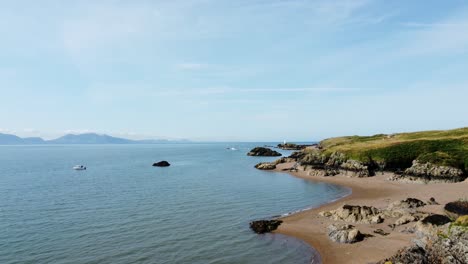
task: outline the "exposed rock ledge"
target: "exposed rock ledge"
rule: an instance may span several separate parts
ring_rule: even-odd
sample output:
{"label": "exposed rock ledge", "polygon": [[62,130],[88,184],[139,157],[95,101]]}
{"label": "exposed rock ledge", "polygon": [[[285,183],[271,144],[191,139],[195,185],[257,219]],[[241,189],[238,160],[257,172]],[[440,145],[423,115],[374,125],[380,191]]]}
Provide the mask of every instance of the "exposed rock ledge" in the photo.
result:
{"label": "exposed rock ledge", "polygon": [[448,166],[440,166],[430,163],[423,163],[417,160],[415,160],[410,168],[406,169],[403,174],[394,176],[389,179],[392,180],[414,181],[423,182],[459,182],[465,179],[463,171],[460,169]]}
{"label": "exposed rock ledge", "polygon": [[374,207],[368,206],[348,205],[344,205],[336,210],[328,211],[324,211],[319,213],[319,215],[330,218],[334,220],[341,220],[346,222],[357,223],[379,223],[383,222],[383,218],[380,210]]}

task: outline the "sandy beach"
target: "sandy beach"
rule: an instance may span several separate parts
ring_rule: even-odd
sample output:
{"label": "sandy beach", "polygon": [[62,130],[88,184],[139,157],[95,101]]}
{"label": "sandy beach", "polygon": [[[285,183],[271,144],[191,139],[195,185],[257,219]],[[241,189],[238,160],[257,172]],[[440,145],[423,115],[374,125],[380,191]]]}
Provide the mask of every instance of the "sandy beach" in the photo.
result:
{"label": "sandy beach", "polygon": [[[319,212],[333,210],[345,204],[373,206],[382,209],[386,207],[393,202],[411,197],[426,201],[433,197],[440,205],[429,205],[422,207],[420,211],[435,213],[443,213],[443,207],[446,203],[463,198],[468,198],[468,179],[460,183],[432,183],[428,184],[396,182],[386,180],[392,174],[386,173],[367,178],[358,178],[345,175],[338,175],[331,177],[311,176],[300,168],[298,172],[287,172],[294,176],[313,181],[325,182],[352,188],[352,194],[334,202],[309,210],[298,213],[282,218],[283,222],[275,232],[295,237],[301,239],[309,244],[319,252],[323,263],[329,264],[334,263],[371,263],[379,261],[394,254],[399,249],[411,244],[415,235],[399,232],[402,230],[415,224],[411,223],[397,227],[393,230],[388,225],[393,223],[396,219],[386,219],[382,224],[354,224],[361,232],[374,235],[360,242],[352,244],[341,244],[331,241],[327,235],[327,228],[330,224],[339,222],[318,215]],[[391,233],[387,236],[381,236],[372,232],[379,228]],[[276,171],[280,172],[282,169],[291,167],[293,163],[279,164]]]}

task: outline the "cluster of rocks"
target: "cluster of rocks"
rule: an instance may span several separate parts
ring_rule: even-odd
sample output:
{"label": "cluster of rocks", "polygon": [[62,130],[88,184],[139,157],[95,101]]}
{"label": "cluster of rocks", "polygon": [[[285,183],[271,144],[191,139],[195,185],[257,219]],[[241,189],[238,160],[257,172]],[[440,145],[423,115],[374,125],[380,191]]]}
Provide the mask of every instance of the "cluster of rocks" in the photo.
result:
{"label": "cluster of rocks", "polygon": [[[417,209],[427,204],[419,199],[411,198],[410,198],[392,203],[386,208],[380,209],[371,206],[349,205],[343,205],[335,210],[327,211],[323,211],[318,214],[321,216],[326,217],[336,221],[341,221],[349,223],[364,224],[378,224],[382,223],[387,219],[396,219],[393,223],[387,226],[393,229],[396,227],[424,219],[423,221],[437,222],[450,221],[447,217],[444,218],[437,215],[429,215],[428,213],[420,212]],[[390,234],[381,229],[376,229],[374,233],[384,236]],[[329,232],[329,236],[333,241],[337,241],[337,232]],[[352,226],[348,226],[342,230],[336,227],[332,230],[351,231]],[[344,237],[343,232],[341,232],[339,237]],[[429,201],[436,203],[433,198]]]}
{"label": "cluster of rocks", "polygon": [[255,167],[256,168],[260,170],[272,170],[276,169],[276,165],[273,163],[266,162],[263,162],[256,164]]}
{"label": "cluster of rocks", "polygon": [[374,170],[375,165],[371,164],[365,164],[359,161],[347,158],[345,154],[338,152],[333,153],[328,156],[322,153],[319,149],[299,153],[294,153],[289,158],[294,158],[303,166],[312,172],[308,173],[312,176],[333,176],[339,174],[345,174],[352,173],[348,176],[361,177],[367,177],[375,175]]}
{"label": "cluster of rocks", "polygon": [[281,156],[282,154],[278,152],[268,148],[262,147],[257,147],[251,150],[251,151],[246,154],[249,156]]}
{"label": "cluster of rocks", "polygon": [[405,248],[399,251],[393,256],[387,259],[378,262],[378,264],[395,263],[419,263],[423,264],[430,263],[438,263],[447,264],[451,263],[458,264],[464,264],[468,263],[468,216],[462,216],[453,223],[448,217],[441,215],[431,215],[418,222],[416,226],[416,237],[414,245]]}
{"label": "cluster of rocks", "polygon": [[418,160],[414,160],[411,167],[398,174],[397,173],[389,179],[391,180],[408,181],[425,182],[423,183],[432,182],[458,182],[463,181],[466,177],[462,170],[454,167],[446,166],[441,166],[437,165],[427,162],[421,162]]}
{"label": "cluster of rocks", "polygon": [[[418,199],[412,198],[408,198],[403,200],[392,203],[384,209],[380,209],[368,206],[345,205],[335,210],[320,212],[320,215],[334,220],[355,223],[361,223],[375,224],[383,222],[387,218],[397,218],[395,222],[390,227],[406,224],[412,222],[418,222],[413,226],[400,231],[406,233],[413,233],[416,235],[415,244],[399,251],[394,256],[377,263],[381,264],[396,263],[418,263],[422,264],[439,263],[449,263],[464,264],[468,263],[468,210],[468,201],[458,201],[449,203],[445,206],[453,215],[459,217],[454,221],[446,215],[424,213],[417,210],[428,204],[438,204],[433,197],[426,203]],[[363,234],[354,226],[347,224],[333,224],[328,227],[328,236],[332,241],[340,243],[354,243],[363,240],[367,235]],[[373,233],[383,236],[389,235],[389,233],[380,228],[373,231]]]}
{"label": "cluster of rocks", "polygon": [[249,223],[250,227],[254,232],[258,234],[262,234],[271,232],[275,230],[281,225],[282,221],[280,220],[260,220],[256,221],[253,221]]}
{"label": "cluster of rocks", "polygon": [[324,211],[319,213],[319,215],[330,218],[336,221],[338,220],[352,223],[360,223],[375,224],[382,223],[384,219],[382,214],[380,210],[374,207],[370,206],[348,205],[344,205],[336,210],[328,211]]}
{"label": "cluster of rocks", "polygon": [[[326,154],[318,147],[316,148],[308,148],[292,153],[288,158],[300,163],[304,169],[309,171],[309,175],[314,176],[333,176],[339,174],[348,175],[354,177],[367,177],[374,176],[378,170],[383,172],[387,165],[385,161],[375,161],[370,158],[366,162],[350,159],[344,154],[339,152],[334,152],[330,154]],[[388,180],[394,180],[412,182],[459,182],[465,180],[467,177],[462,169],[448,166],[441,166],[426,162],[422,162],[416,159],[413,162],[411,167],[401,170],[393,171],[396,173]]]}

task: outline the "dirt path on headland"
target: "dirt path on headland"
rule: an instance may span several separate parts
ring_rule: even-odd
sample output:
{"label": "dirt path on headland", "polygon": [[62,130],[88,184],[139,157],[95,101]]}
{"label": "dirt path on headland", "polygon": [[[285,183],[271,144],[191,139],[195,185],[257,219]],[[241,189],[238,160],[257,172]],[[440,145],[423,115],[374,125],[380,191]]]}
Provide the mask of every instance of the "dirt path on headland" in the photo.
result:
{"label": "dirt path on headland", "polygon": [[[385,208],[392,202],[405,199],[409,197],[427,201],[432,197],[441,205],[429,205],[422,207],[420,211],[436,213],[443,213],[443,207],[446,203],[463,198],[468,198],[468,179],[461,183],[437,183],[425,184],[396,182],[385,180],[392,174],[387,174],[366,178],[356,178],[343,175],[337,175],[332,177],[310,176],[300,169],[300,171],[289,173],[294,176],[310,180],[330,183],[348,187],[352,189],[352,194],[338,201],[282,218],[283,223],[275,232],[299,238],[308,243],[319,252],[323,263],[328,264],[361,263],[371,263],[379,261],[394,254],[398,249],[410,245],[414,234],[407,234],[400,231],[415,224],[411,223],[397,227],[393,231],[388,225],[393,222],[386,221],[380,224],[354,224],[361,232],[374,235],[374,237],[366,238],[364,241],[352,244],[341,244],[331,241],[327,235],[327,228],[330,224],[339,222],[318,215],[319,212],[333,210],[345,204],[373,206],[379,208]],[[379,228],[390,233],[387,237],[373,234],[374,230]],[[291,167],[293,163],[279,164],[276,171]]]}

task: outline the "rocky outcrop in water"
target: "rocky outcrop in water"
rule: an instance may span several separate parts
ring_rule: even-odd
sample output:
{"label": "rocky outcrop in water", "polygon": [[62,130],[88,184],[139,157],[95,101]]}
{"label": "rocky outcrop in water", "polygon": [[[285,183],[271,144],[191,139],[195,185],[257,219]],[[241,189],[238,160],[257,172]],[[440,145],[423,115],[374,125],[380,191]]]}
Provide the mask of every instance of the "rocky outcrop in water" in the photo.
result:
{"label": "rocky outcrop in water", "polygon": [[251,151],[246,154],[249,156],[281,156],[282,154],[276,151],[272,150],[268,148],[262,147],[257,147],[251,150]]}
{"label": "rocky outcrop in water", "polygon": [[259,163],[255,165],[255,169],[256,168],[260,170],[272,170],[276,169],[276,165],[272,163],[264,162],[260,163]]}
{"label": "rocky outcrop in water", "polygon": [[166,167],[170,166],[170,163],[166,161],[159,161],[161,162],[157,162],[152,165],[152,166],[159,167]]}
{"label": "rocky outcrop in water", "polygon": [[257,220],[259,221],[254,221],[250,222],[250,227],[254,232],[258,234],[262,234],[271,232],[275,230],[281,225],[282,221],[280,220]]}
{"label": "rocky outcrop in water", "polygon": [[358,242],[363,240],[365,236],[357,229],[353,226],[352,225],[340,224],[333,224],[329,226],[328,227],[328,235],[331,240],[338,243],[353,243]]}
{"label": "rocky outcrop in water", "polygon": [[369,206],[348,205],[344,205],[336,210],[328,211],[324,211],[319,213],[319,215],[330,218],[334,220],[339,220],[352,223],[383,223],[384,219],[379,209]]}

